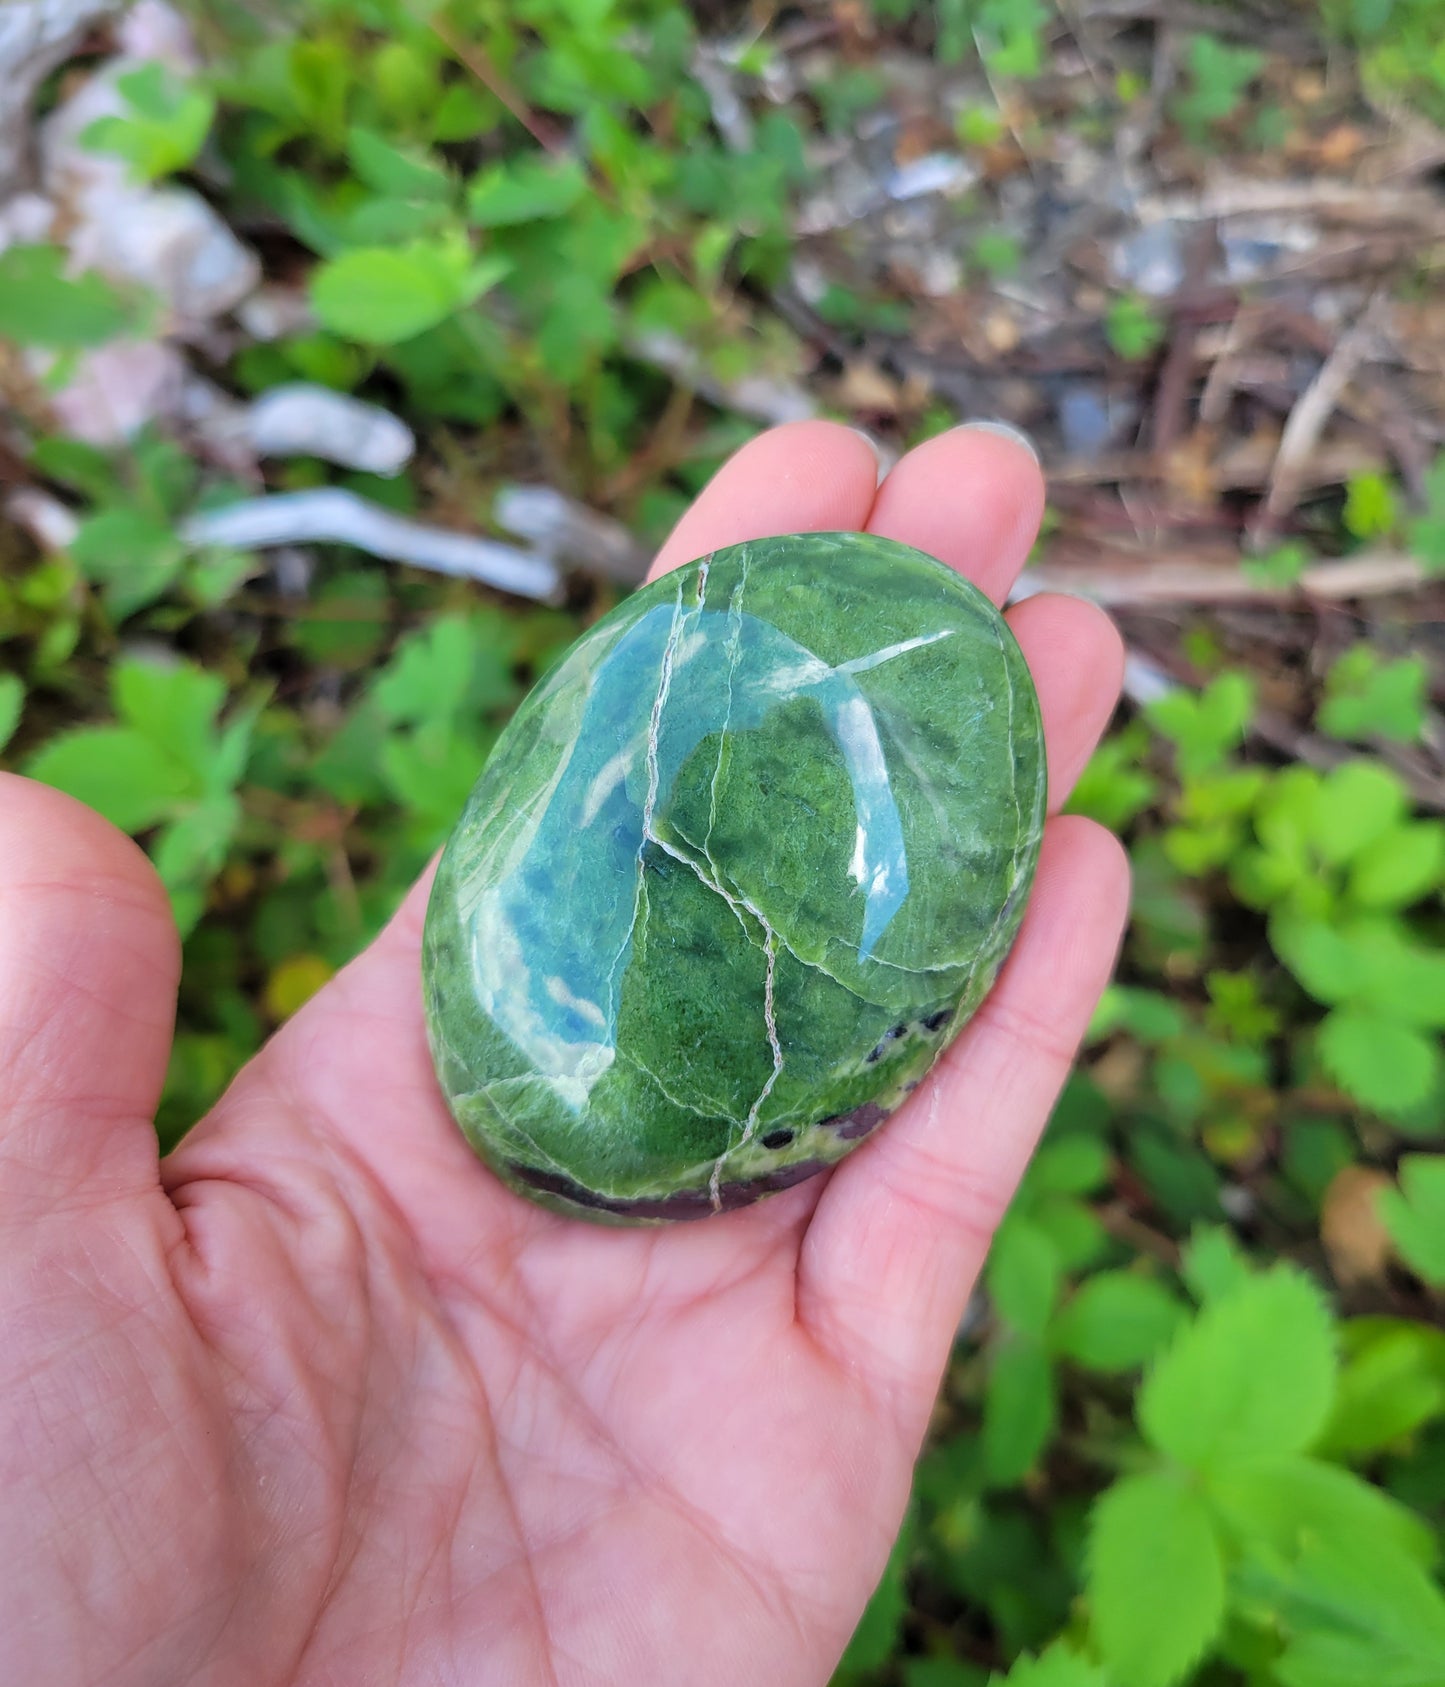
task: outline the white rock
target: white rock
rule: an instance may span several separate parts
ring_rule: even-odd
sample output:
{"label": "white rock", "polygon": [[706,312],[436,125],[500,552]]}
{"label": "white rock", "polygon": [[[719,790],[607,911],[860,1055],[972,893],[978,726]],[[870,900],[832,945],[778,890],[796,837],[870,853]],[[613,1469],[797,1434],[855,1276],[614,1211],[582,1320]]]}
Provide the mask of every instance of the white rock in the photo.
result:
{"label": "white rock", "polygon": [[247,439],[257,455],[283,457],[310,455],[357,470],[387,476],[396,474],[411,458],[416,447],[412,432],[403,422],[380,407],[318,385],[295,383],[273,388],[259,396],[246,410]]}
{"label": "white rock", "polygon": [[24,192],[15,195],[0,207],[0,252],[11,245],[42,243],[49,240],[55,223],[56,209],[51,201],[38,193]]}
{"label": "white rock", "polygon": [[38,489],[27,487],[15,491],[6,499],[5,510],[10,519],[33,538],[44,552],[53,553],[65,550],[73,541],[79,529],[78,519],[70,508],[49,494]]}
{"label": "white rock", "polygon": [[414,522],[342,488],[330,487],[252,498],[191,516],[181,530],[188,543],[252,550],[320,543],[347,544],[376,556],[451,575],[481,581],[508,592],[533,598],[552,599],[561,587],[561,572],[550,558],[493,540]]}
{"label": "white rock", "polygon": [[159,295],[171,319],[166,326],[185,331],[230,310],[259,283],[260,263],[201,196],[184,187],[140,185],[130,180],[125,160],[84,148],[80,137],[98,118],[123,113],[127,106],[117,87],[119,79],[146,61],[122,57],[109,62],[48,117],[41,128],[40,147],[43,185],[50,198],[64,209],[70,227],[67,241],[75,270],[94,269],[114,280],[138,282]]}
{"label": "white rock", "polygon": [[95,21],[116,11],[120,0],[9,0],[0,6],[0,144],[0,198],[17,186],[25,170],[30,137],[30,103],[41,83],[75,49]]}
{"label": "white rock", "polygon": [[271,341],[308,332],[317,325],[304,289],[265,282],[237,305],[235,314],[238,324],[252,340]]}
{"label": "white rock", "polygon": [[65,434],[98,446],[112,446],[128,440],[148,421],[173,414],[180,405],[189,371],[177,348],[165,343],[116,341],[81,355],[69,384],[51,397],[51,406]]}
{"label": "white rock", "polygon": [[180,72],[191,72],[200,68],[201,60],[190,26],[181,14],[162,0],[136,0],[122,16],[117,28],[117,39],[123,54],[138,60],[154,59],[162,61]]}

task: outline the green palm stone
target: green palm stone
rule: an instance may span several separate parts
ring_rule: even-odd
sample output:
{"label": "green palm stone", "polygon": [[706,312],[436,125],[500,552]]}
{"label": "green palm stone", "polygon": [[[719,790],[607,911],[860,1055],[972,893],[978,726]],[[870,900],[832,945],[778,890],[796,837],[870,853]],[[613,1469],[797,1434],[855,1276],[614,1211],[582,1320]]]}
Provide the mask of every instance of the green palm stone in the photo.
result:
{"label": "green palm stone", "polygon": [[423,978],[430,1043],[442,1089],[468,1140],[507,1184],[547,1207],[599,1220],[652,1222],[730,1209],[802,1180],[840,1160],[896,1108],[984,997],[1017,931],[1037,860],[1045,803],[1045,764],[1038,700],[1021,654],[1001,616],[977,590],[936,560],[888,540],[851,534],[811,534],[762,540],[719,551],[639,590],[585,633],[528,697],[499,739],[444,852],[426,916]]}

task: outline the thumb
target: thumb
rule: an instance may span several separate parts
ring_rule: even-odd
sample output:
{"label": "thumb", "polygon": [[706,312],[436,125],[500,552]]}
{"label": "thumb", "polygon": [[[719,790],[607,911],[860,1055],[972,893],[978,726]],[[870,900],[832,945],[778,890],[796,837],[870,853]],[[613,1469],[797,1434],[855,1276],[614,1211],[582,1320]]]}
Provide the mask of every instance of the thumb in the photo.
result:
{"label": "thumb", "polygon": [[159,1158],[152,1121],[169,1057],[179,970],[179,942],[165,891],[147,859],[135,844],[92,811],[69,797],[18,776],[0,773],[0,1210],[11,1216],[139,1193],[157,1187]]}

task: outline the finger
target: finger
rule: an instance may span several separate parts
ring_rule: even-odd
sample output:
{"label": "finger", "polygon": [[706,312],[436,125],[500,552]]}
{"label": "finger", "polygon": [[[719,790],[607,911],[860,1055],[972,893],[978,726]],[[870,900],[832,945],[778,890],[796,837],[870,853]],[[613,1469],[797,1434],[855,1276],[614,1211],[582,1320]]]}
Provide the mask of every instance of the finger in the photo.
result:
{"label": "finger", "polygon": [[153,1123],[171,1045],[179,967],[179,941],[168,900],[155,871],[136,845],[90,809],[57,791],[14,775],[0,774],[0,1209],[54,1208],[158,1187],[158,1152]]}
{"label": "finger", "polygon": [[1010,611],[1006,617],[1028,664],[1039,698],[1047,747],[1050,812],[1061,809],[1116,707],[1122,682],[1124,651],[1121,637],[1107,613],[1081,599],[1049,594],[1030,598]]}
{"label": "finger", "polygon": [[877,489],[867,530],[915,547],[958,569],[996,603],[1002,603],[1022,567],[1038,530],[1044,506],[1044,481],[1036,459],[1020,439],[965,425],[939,435],[905,454]]}
{"label": "finger", "polygon": [[1013,954],[980,1011],[895,1119],[835,1172],[818,1206],[799,1257],[797,1315],[839,1363],[869,1375],[919,1435],[966,1301],[991,1239],[1066,1077],[1095,1003],[1111,971],[1128,904],[1128,864],[1118,841],[1091,821],[1070,817],[1049,822],[1030,908]]}
{"label": "finger", "polygon": [[810,421],[780,426],[757,436],[732,456],[715,475],[663,545],[649,575],[650,579],[723,546],[780,534],[860,530],[867,520],[877,485],[877,457],[864,438],[850,428],[832,422]]}

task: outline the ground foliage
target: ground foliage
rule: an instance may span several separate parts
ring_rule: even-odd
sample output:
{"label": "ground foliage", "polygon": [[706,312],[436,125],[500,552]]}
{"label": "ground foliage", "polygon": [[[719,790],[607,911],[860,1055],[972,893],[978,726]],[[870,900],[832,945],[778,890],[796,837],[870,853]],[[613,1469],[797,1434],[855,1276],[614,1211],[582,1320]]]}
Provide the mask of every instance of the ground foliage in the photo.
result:
{"label": "ground foliage", "polygon": [[[79,794],[147,844],[187,933],[179,1033],[159,1128],[173,1142],[260,1041],[371,935],[448,828],[507,713],[570,638],[626,589],[577,561],[562,601],[539,607],[332,548],[266,560],[186,544],[181,519],[238,491],[336,483],[448,527],[486,531],[500,486],[546,481],[655,540],[726,451],[764,421],[817,412],[865,424],[891,452],[965,415],[1008,415],[1042,441],[1052,506],[1030,579],[1089,592],[1117,608],[1132,650],[1128,703],[1072,803],[1126,834],[1136,870],[1133,927],[1083,1060],[1001,1232],[949,1374],[900,1544],[838,1676],[853,1687],[1439,1686],[1445,1682],[1445,1597],[1437,1575],[1445,1508],[1445,978],[1438,614],[1445,561],[1445,205],[1445,27],[1439,0],[1210,5],[1171,0],[848,0],[776,11],[656,0],[528,0],[517,6],[311,0],[299,8],[208,7],[196,20],[206,69],[135,68],[86,143],[124,157],[137,179],[197,186],[261,257],[277,326],[183,334],[141,290],[71,265],[60,245],[15,239],[0,256],[1,477],[62,501],[72,526],[0,535],[0,749],[4,762]],[[386,481],[303,458],[260,465],[217,453],[171,414],[114,450],[66,437],[50,402],[91,349],[143,335],[171,336],[212,383],[243,398],[298,379],[364,395],[406,417],[421,445],[407,473]],[[42,91],[42,114],[106,53],[102,26]]]}

